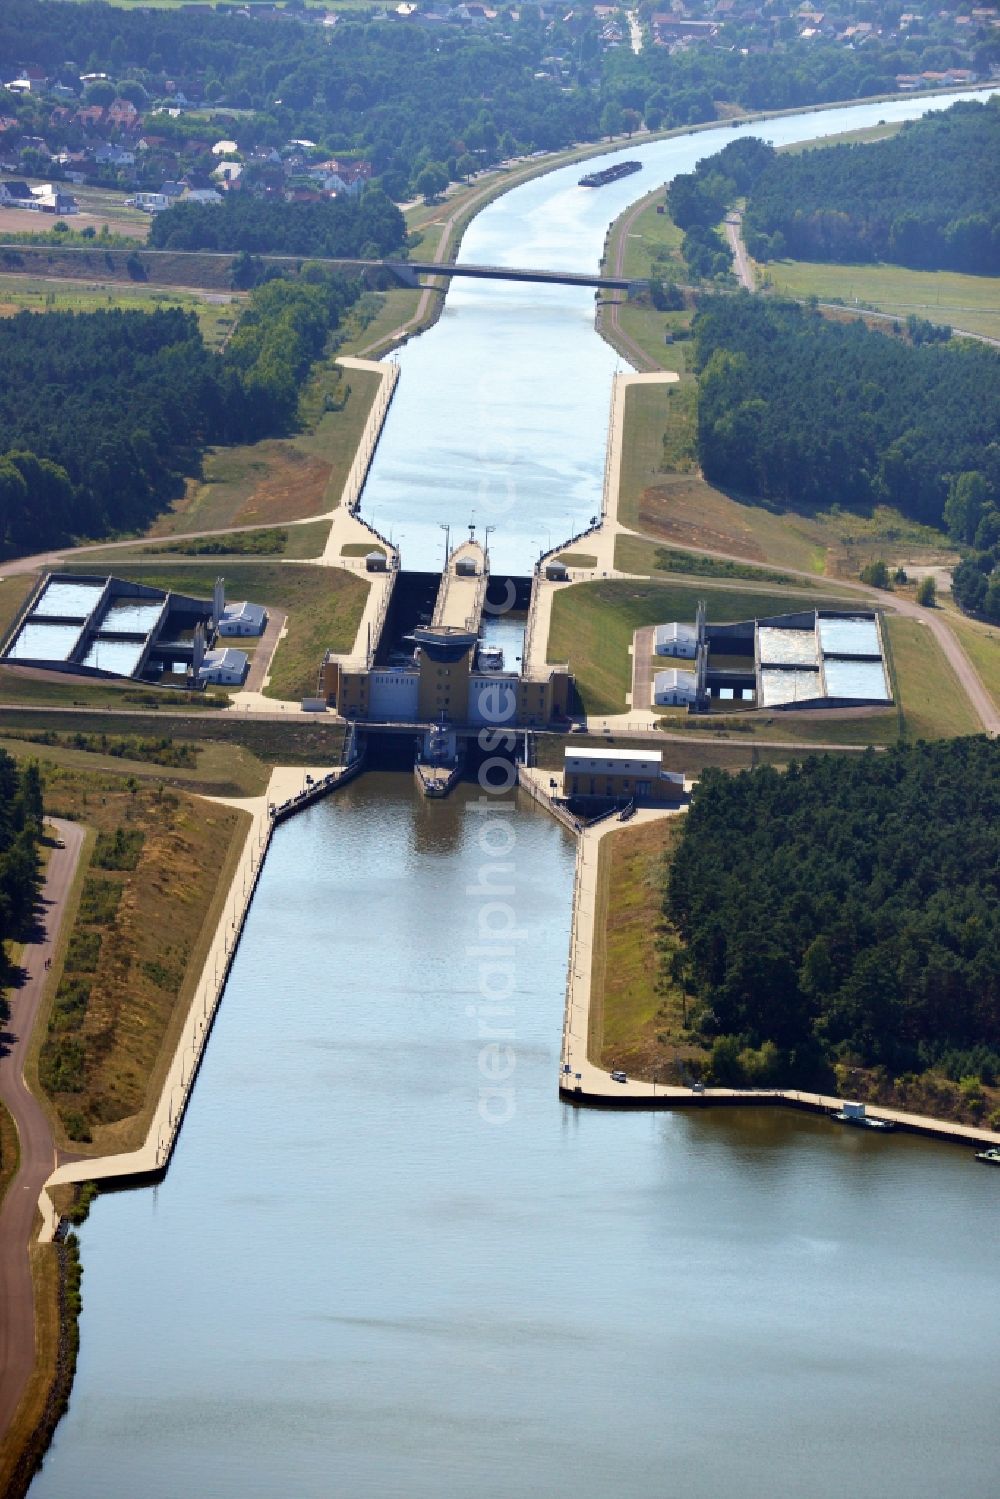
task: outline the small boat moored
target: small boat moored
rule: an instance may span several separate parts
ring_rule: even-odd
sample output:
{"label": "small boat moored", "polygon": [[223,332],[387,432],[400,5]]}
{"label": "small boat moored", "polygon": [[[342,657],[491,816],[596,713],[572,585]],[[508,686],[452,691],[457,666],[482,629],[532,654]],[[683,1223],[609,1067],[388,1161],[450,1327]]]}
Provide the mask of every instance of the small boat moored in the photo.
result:
{"label": "small boat moored", "polygon": [[975,1159],[980,1162],[1000,1166],[1000,1147],[994,1146],[975,1153]]}

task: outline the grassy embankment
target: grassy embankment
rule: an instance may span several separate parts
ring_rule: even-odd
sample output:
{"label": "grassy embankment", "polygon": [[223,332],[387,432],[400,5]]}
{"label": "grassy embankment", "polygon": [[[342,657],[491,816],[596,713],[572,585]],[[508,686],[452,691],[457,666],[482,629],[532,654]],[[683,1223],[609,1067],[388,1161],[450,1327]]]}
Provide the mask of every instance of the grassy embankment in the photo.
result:
{"label": "grassy embankment", "polygon": [[930,631],[921,621],[887,614],[883,617],[887,626],[895,693],[899,706],[900,726],[903,736],[910,740],[939,738],[981,733],[982,726],[957,678]]}
{"label": "grassy embankment", "polygon": [[[800,754],[777,741],[772,744],[745,743],[746,736],[735,733],[730,737],[702,734],[675,735],[672,726],[663,733],[662,747],[664,752],[664,763],[668,768],[683,771],[686,776],[696,778],[702,770],[712,767],[735,772],[763,764],[781,767]],[[563,735],[539,735],[536,740],[535,763],[541,769],[562,770],[567,742]],[[605,747],[649,750],[651,739],[627,734],[574,735],[573,743],[580,747]]]}
{"label": "grassy embankment", "polygon": [[157,724],[160,733],[147,734],[107,732],[107,717],[101,729],[64,728],[64,715],[53,718],[50,714],[44,727],[25,724],[21,715],[0,715],[0,747],[19,760],[38,760],[44,771],[61,768],[87,773],[102,773],[129,776],[141,782],[211,795],[239,797],[263,794],[267,784],[270,768],[245,745],[175,737],[166,726]]}
{"label": "grassy embankment", "polygon": [[[273,765],[336,765],[340,764],[345,730],[338,720],[322,715],[298,715],[272,721],[245,714],[172,715],[136,710],[135,715],[109,717],[105,711],[82,709],[54,716],[43,707],[0,712],[0,742],[17,760],[36,759],[43,765],[129,776],[142,784],[169,786],[207,795],[231,797],[261,795]],[[173,750],[181,752],[186,763],[179,766],[160,763],[144,751],[141,759],[129,752],[129,740],[134,737],[147,742],[167,738]],[[81,736],[89,748],[79,748]]]}
{"label": "grassy embankment", "polygon": [[[226,565],[227,592],[230,597],[252,599],[288,613],[287,631],[273,658],[267,695],[277,699],[297,698],[314,692],[319,664],[325,650],[346,651],[352,647],[370,586],[364,578],[340,569],[239,560]],[[187,594],[204,595],[209,576],[200,564],[146,564],[129,562],[115,567],[119,576]]]}
{"label": "grassy embankment", "polygon": [[1000,707],[1000,627],[962,614],[946,595],[941,606],[947,610],[947,622],[956,634],[987,690],[996,704]]}
{"label": "grassy embankment", "polygon": [[[68,281],[109,282],[153,288],[180,288],[232,295],[232,257],[229,253],[152,251],[142,243],[130,248],[114,245],[102,247],[98,238],[87,246],[68,247],[19,241],[0,251],[0,273],[14,273],[21,276],[55,278]],[[129,266],[137,255],[142,269],[137,277]]]}
{"label": "grassy embankment", "polygon": [[856,579],[865,564],[879,557],[917,571],[921,566],[950,565],[958,556],[945,535],[883,506],[866,515],[843,510],[837,505],[805,514],[728,494],[705,481],[698,472],[696,453],[696,382],[692,376],[675,386],[635,386],[626,393],[624,450],[618,516],[623,524],[678,549],[712,552],[758,564],[836,578]]}
{"label": "grassy embankment", "polygon": [[662,911],[665,862],[682,831],[682,819],[675,817],[629,827],[606,835],[600,842],[595,903],[593,978],[587,1053],[592,1064],[669,1082],[683,1081],[685,1061],[707,1055],[705,1048],[687,1032],[685,995],[669,974],[670,955],[680,944]]}
{"label": "grassy embankment", "polygon": [[[25,1484],[51,1438],[51,1428],[61,1411],[57,1405],[62,1397],[68,1398],[76,1351],[76,1315],[72,1313],[72,1331],[68,1322],[64,1330],[64,1346],[60,1348],[60,1284],[62,1277],[61,1263],[66,1264],[65,1252],[60,1246],[32,1243],[29,1247],[35,1306],[35,1365],[0,1452],[0,1493],[25,1492]],[[14,1489],[15,1478],[20,1486]]]}
{"label": "grassy embankment", "polygon": [[39,1021],[25,1073],[31,1085],[51,1102],[60,1140],[96,1154],[134,1148],[144,1137],[161,1080],[213,934],[248,825],[246,813],[129,778],[51,765],[45,769],[45,801],[50,813],[82,820],[89,830],[53,964],[47,1005]]}
{"label": "grassy embankment", "polygon": [[[341,371],[330,361],[323,361],[313,373],[302,395],[302,430],[292,437],[208,450],[204,457],[202,479],[189,481],[184,497],[151,527],[150,535],[172,537],[192,532],[256,525],[279,526],[286,522],[322,515],[336,508],[381,379],[364,371]],[[339,404],[347,398],[342,410],[325,410],[327,398]]]}

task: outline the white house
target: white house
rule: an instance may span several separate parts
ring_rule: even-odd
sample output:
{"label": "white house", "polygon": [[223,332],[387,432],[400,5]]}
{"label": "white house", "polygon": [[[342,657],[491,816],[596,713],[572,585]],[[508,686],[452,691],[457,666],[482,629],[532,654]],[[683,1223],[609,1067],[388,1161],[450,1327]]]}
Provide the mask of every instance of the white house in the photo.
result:
{"label": "white house", "polygon": [[696,625],[673,622],[654,627],[654,651],[657,656],[671,656],[694,659],[697,653],[698,635]]}
{"label": "white house", "polygon": [[72,195],[58,189],[52,184],[42,184],[32,188],[32,196],[36,204],[42,211],[49,212],[70,216],[79,213],[79,208],[76,200]]}
{"label": "white house", "polygon": [[248,668],[248,658],[246,653],[237,649],[227,647],[206,652],[198,672],[199,681],[208,684],[241,686],[245,679]]}
{"label": "white house", "polygon": [[135,153],[112,143],[108,143],[97,148],[94,154],[94,160],[99,165],[107,165],[117,168],[135,165]]}
{"label": "white house", "polygon": [[697,699],[697,674],[692,671],[673,668],[655,674],[653,682],[653,697],[655,706],[691,706]]}
{"label": "white house", "polygon": [[219,635],[224,637],[257,636],[262,634],[267,622],[267,613],[263,606],[250,602],[245,601],[234,603],[226,603],[219,618],[217,629]]}

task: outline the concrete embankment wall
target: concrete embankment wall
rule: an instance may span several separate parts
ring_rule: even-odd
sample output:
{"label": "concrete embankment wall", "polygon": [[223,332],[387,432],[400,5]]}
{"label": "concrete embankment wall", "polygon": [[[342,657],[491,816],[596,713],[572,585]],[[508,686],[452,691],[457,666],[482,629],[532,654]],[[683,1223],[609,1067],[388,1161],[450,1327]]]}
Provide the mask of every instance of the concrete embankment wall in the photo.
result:
{"label": "concrete embankment wall", "polygon": [[[356,512],[381,433],[399,379],[399,365],[394,361],[379,362],[343,356],[336,361],[346,371],[355,370],[377,374],[380,378],[380,386],[373,403],[359,442],[355,457],[341,493],[340,505],[352,514]],[[372,535],[379,535],[372,527]]]}
{"label": "concrete embankment wall", "polygon": [[549,812],[574,834],[580,834],[583,825],[549,795],[541,783],[541,773],[523,765],[519,762],[517,766],[517,783],[535,801]]}

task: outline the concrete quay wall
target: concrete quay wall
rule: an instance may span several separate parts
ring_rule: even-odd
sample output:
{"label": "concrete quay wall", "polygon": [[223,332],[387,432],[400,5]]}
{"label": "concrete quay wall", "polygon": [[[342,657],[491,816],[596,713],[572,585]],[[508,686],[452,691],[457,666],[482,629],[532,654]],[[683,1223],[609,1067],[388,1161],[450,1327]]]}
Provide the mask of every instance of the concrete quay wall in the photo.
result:
{"label": "concrete quay wall", "polygon": [[381,362],[343,356],[336,361],[346,372],[352,369],[377,374],[381,382],[359,441],[354,460],[341,493],[340,504],[346,511],[353,513],[357,510],[367,477],[399,378],[399,364],[394,361]]}

